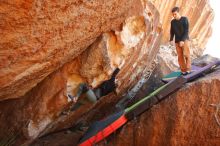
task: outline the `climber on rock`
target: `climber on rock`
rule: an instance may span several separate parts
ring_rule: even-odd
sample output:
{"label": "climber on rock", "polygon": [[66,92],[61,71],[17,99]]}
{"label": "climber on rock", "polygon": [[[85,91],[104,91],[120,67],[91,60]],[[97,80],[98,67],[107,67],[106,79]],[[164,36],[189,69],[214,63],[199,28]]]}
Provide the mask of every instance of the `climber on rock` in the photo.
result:
{"label": "climber on rock", "polygon": [[78,87],[76,95],[67,94],[68,98],[69,98],[75,103],[71,108],[70,110],[73,111],[77,109],[82,105],[88,104],[92,104],[96,103],[99,98],[106,95],[115,90],[116,86],[115,80],[116,76],[120,70],[119,68],[116,68],[112,75],[110,79],[105,81],[99,86],[97,88],[93,89],[88,86],[88,84],[84,83],[80,83]]}
{"label": "climber on rock", "polygon": [[179,7],[174,7],[172,10],[172,15],[174,19],[171,21],[170,36],[170,43],[171,45],[174,37],[175,35],[175,44],[178,57],[178,61],[182,74],[182,75],[186,75],[190,73],[191,71],[191,61],[190,56],[189,39],[189,34],[188,36],[189,28],[189,23],[187,17],[181,16],[179,12]]}
{"label": "climber on rock", "polygon": [[112,74],[110,79],[105,81],[99,86],[97,86],[99,87],[95,89],[95,92],[98,97],[101,97],[106,95],[114,91],[115,91],[116,87],[117,86],[115,82],[116,78],[116,75],[119,73],[120,69],[118,68],[116,68]]}
{"label": "climber on rock", "polygon": [[76,103],[71,109],[71,111],[78,109],[81,105],[89,103],[92,104],[96,103],[98,99],[92,89],[85,83],[80,83],[78,87],[78,88],[77,92],[75,96],[69,94],[67,95],[73,102],[77,102]]}

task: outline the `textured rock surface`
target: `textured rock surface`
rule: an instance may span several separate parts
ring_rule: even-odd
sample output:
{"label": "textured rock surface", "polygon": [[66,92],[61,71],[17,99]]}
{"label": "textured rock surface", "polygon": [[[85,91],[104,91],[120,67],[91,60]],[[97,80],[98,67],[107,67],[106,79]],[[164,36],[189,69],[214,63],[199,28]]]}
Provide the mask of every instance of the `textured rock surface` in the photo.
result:
{"label": "textured rock surface", "polygon": [[[109,31],[100,35],[97,39],[93,38],[94,42],[81,54],[58,70],[51,74],[30,91],[19,99],[13,100],[2,101],[0,108],[1,112],[0,119],[1,136],[4,137],[13,132],[9,131],[10,127],[14,131],[19,131],[19,137],[15,144],[19,144],[24,142],[28,143],[37,137],[44,134],[72,126],[87,112],[91,109],[91,106],[85,106],[77,111],[75,112],[71,112],[67,115],[62,115],[61,112],[68,109],[73,103],[68,100],[67,93],[74,94],[77,86],[82,82],[86,82],[93,87],[95,87],[105,80],[109,78],[116,67],[121,69],[117,77],[117,82],[118,86],[117,91],[119,95],[128,89],[130,85],[135,84],[140,76],[147,72],[156,55],[159,47],[161,36],[161,30],[159,20],[159,13],[151,3],[147,2],[142,3],[139,1],[132,1],[121,9],[125,11],[130,7],[130,8],[125,17],[123,24],[114,31]],[[118,98],[114,95],[111,96],[101,101],[105,104],[108,104]],[[106,30],[110,30],[113,22],[114,25],[114,19],[110,22],[106,22]],[[107,6],[115,4],[116,9],[117,1],[114,1],[106,3]],[[60,56],[63,57],[68,54],[64,54]],[[124,0],[119,3],[123,4]],[[84,44],[87,42],[82,42],[80,43]],[[7,93],[2,90],[2,93]],[[33,75],[33,79],[35,79],[34,74]],[[30,84],[27,85],[31,88]]]}
{"label": "textured rock surface", "polygon": [[111,30],[117,29],[129,14],[131,8],[136,5],[134,0],[122,0],[118,1],[114,0],[108,1],[99,0],[95,1],[79,0],[55,1],[24,1],[26,0],[10,1],[4,0],[0,2],[0,16],[1,20],[0,25],[0,34],[1,38],[0,43],[1,48],[0,49],[0,100],[11,98],[17,98],[23,95],[51,73],[83,52],[90,44],[94,42],[96,38],[104,32]]}
{"label": "textured rock surface", "polygon": [[[219,97],[220,93],[220,70],[219,70],[211,74],[192,83],[190,83],[185,86],[176,93],[171,96],[152,108],[141,116],[129,123],[118,131],[117,135],[112,135],[107,141],[107,145],[112,146],[135,146],[133,145],[141,146],[152,145],[156,146],[167,145],[198,145],[215,146],[220,145],[220,135],[219,137],[220,129],[219,121],[220,119],[220,113],[216,111],[219,106],[220,101]],[[104,141],[98,145],[106,145]]]}

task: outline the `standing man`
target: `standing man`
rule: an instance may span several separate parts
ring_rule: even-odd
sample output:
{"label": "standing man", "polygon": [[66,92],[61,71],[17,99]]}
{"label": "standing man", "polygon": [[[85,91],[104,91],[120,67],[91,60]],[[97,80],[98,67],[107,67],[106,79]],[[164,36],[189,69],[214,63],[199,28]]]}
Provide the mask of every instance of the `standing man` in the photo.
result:
{"label": "standing man", "polygon": [[190,57],[189,40],[189,34],[188,36],[189,29],[189,25],[187,17],[184,17],[180,15],[179,11],[179,7],[174,7],[172,10],[172,14],[174,19],[171,21],[170,38],[170,44],[174,37],[175,35],[175,41],[176,49],[178,57],[178,61],[182,74],[182,75],[186,75],[190,73],[191,71],[191,61]]}

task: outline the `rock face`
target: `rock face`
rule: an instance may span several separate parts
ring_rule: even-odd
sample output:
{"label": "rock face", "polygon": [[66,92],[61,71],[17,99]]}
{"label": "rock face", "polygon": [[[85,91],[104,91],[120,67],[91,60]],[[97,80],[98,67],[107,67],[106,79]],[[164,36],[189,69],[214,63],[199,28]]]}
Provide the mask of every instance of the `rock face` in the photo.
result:
{"label": "rock face", "polygon": [[[156,146],[167,145],[198,145],[215,146],[220,145],[220,139],[219,135],[220,129],[220,113],[218,112],[220,107],[220,102],[219,98],[220,92],[220,70],[217,71],[208,75],[207,76],[185,86],[177,92],[149,110],[135,120],[129,123],[119,130],[117,134],[111,136],[105,143],[107,142],[109,146],[131,146],[135,145],[140,146],[152,145]],[[103,141],[99,146],[106,145]]]}
{"label": "rock face", "polygon": [[[18,99],[2,101],[0,108],[1,112],[0,119],[1,137],[9,135],[13,136],[18,131],[20,138],[16,137],[18,139],[17,144],[29,143],[34,139],[47,133],[69,127],[75,124],[80,117],[91,109],[91,106],[86,106],[76,111],[67,114],[69,115],[61,115],[62,111],[66,110],[75,104],[67,99],[67,94],[75,94],[77,86],[82,82],[87,82],[91,87],[95,88],[103,81],[110,78],[112,73],[117,67],[121,69],[117,77],[117,93],[121,94],[137,81],[139,77],[149,70],[159,48],[161,36],[161,30],[159,20],[159,13],[152,3],[148,2],[134,1],[126,2],[126,6],[119,9],[119,1],[109,1],[103,5],[99,1],[95,3],[88,1],[74,4],[68,8],[73,11],[76,6],[82,14],[72,17],[77,17],[77,20],[84,20],[86,24],[80,23],[79,27],[84,28],[73,29],[73,33],[64,29],[59,33],[65,32],[67,36],[63,36],[63,40],[68,40],[70,44],[63,42],[67,48],[62,48],[60,43],[52,45],[47,49],[45,48],[50,55],[41,58],[52,65],[45,68],[40,64],[36,69],[39,74],[33,71],[25,72],[27,76],[33,78],[33,80],[25,79],[25,77],[20,78],[22,82],[17,82],[15,74],[21,74],[17,71],[12,77],[3,67],[1,72],[9,74],[1,81],[5,84],[1,91],[3,99],[17,97]],[[21,66],[17,65],[7,70],[12,72]],[[79,54],[85,49],[86,45],[91,45],[83,53]],[[110,8],[114,9],[115,15],[110,13]],[[42,80],[46,75],[54,70],[46,79]],[[87,16],[86,10],[91,11],[91,15]],[[120,1],[120,6],[124,5],[125,1]],[[77,24],[75,18],[71,25]],[[51,8],[49,2],[49,6],[45,5],[47,9]],[[64,66],[55,71],[60,65]],[[96,25],[101,26],[94,30]],[[26,95],[18,97],[19,95],[23,95],[26,91]],[[99,21],[99,16],[104,17]],[[87,32],[83,31],[87,31],[88,27],[92,27]],[[76,48],[74,48],[74,43],[77,43]],[[3,6],[9,4],[3,2]],[[101,35],[101,31],[107,31]],[[37,87],[31,87],[38,83]],[[34,57],[27,57],[30,59],[34,59]],[[29,81],[24,83],[23,79]],[[93,9],[100,12],[96,13]],[[12,40],[11,42],[14,46],[15,45]],[[69,62],[63,65],[67,60]],[[7,79],[14,80],[10,82]],[[80,44],[85,45],[84,48]],[[71,60],[74,56],[78,56]],[[27,62],[24,58],[23,62]],[[56,57],[57,52],[59,57]],[[59,64],[54,64],[54,61]],[[22,88],[27,86],[29,88]],[[85,36],[81,36],[83,33]],[[11,83],[17,83],[12,85]],[[115,98],[118,96],[112,96]],[[91,19],[94,21],[89,21]],[[79,38],[79,40],[74,39]]]}
{"label": "rock face", "polygon": [[[0,1],[0,33],[1,37],[0,44],[0,79],[0,137],[4,142],[8,138],[16,145],[29,144],[35,139],[46,134],[73,126],[80,121],[85,120],[89,122],[102,117],[109,112],[112,106],[125,92],[136,84],[141,77],[152,71],[152,67],[162,39],[164,43],[168,36],[170,8],[177,4],[181,4],[183,10],[186,15],[190,14],[189,20],[191,21],[191,35],[195,37],[195,42],[199,48],[203,48],[210,33],[210,26],[213,16],[210,6],[206,0],[196,1],[191,1],[192,5],[185,7],[187,3],[180,1],[173,1],[169,3],[165,1],[135,0],[115,0],[105,1],[99,0],[93,1],[80,0],[60,2],[48,1]],[[75,94],[79,83],[86,82],[92,88],[96,88],[104,81],[109,79],[116,68],[121,69],[116,78],[117,87],[115,92],[101,98],[97,104],[85,106],[76,111],[68,112],[65,116],[61,112],[67,110],[75,104],[67,96],[67,94]],[[198,15],[197,10],[199,9],[203,15]],[[209,20],[207,24],[204,23],[205,18]],[[193,13],[189,12],[193,9]]]}
{"label": "rock face", "polygon": [[23,95],[50,74],[80,54],[90,45],[94,42],[96,38],[104,32],[117,29],[129,14],[128,10],[132,12],[132,8],[136,5],[134,0],[119,0],[121,1],[112,0],[104,3],[100,0],[96,1],[68,0],[64,2],[40,1],[36,0],[32,1],[21,0],[17,1],[10,1],[5,0],[0,3],[1,22],[0,27],[0,34],[2,39],[0,41],[1,50],[0,65],[0,100],[12,98],[17,98]]}

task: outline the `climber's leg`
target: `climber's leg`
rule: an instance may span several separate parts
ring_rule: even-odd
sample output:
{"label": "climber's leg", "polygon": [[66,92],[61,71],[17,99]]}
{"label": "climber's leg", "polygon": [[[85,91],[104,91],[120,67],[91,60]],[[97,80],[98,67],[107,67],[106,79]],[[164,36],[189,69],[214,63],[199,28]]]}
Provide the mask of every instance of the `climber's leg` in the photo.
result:
{"label": "climber's leg", "polygon": [[95,94],[92,89],[90,89],[85,93],[87,98],[90,102],[95,103],[97,102],[97,98]]}

